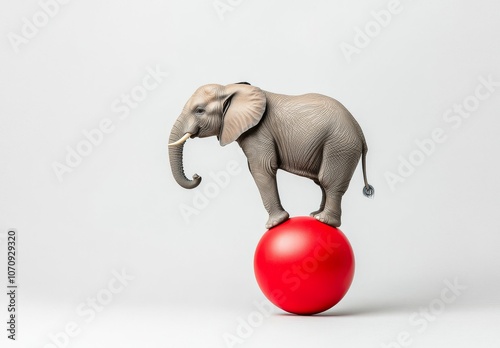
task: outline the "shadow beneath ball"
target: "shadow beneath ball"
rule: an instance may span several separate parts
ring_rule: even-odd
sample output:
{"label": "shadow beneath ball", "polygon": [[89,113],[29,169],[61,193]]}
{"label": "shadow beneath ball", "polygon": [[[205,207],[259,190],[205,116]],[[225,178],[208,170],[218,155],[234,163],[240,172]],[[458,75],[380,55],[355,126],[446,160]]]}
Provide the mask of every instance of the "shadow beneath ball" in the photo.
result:
{"label": "shadow beneath ball", "polygon": [[276,316],[305,317],[337,317],[360,316],[378,315],[384,313],[413,312],[417,308],[425,303],[377,303],[375,304],[358,305],[351,307],[335,308],[335,307],[324,312],[310,315],[300,315],[289,313],[275,313]]}

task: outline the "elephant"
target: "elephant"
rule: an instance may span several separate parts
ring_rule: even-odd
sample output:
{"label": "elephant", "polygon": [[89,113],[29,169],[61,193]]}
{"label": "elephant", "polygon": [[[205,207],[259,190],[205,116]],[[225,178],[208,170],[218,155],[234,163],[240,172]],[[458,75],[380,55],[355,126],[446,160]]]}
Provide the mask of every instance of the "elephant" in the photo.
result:
{"label": "elephant", "polygon": [[282,206],[278,191],[276,177],[278,169],[311,179],[322,189],[322,199],[319,209],[310,214],[318,220],[333,227],[341,226],[341,200],[348,187],[361,156],[364,182],[363,194],[368,197],[372,197],[375,189],[367,182],[366,167],[366,155],[368,148],[361,128],[349,111],[338,101],[330,97],[315,93],[293,96],[273,93],[263,90],[246,82],[241,82],[227,85],[210,84],[199,87],[188,101],[172,127],[169,140],[169,159],[173,176],[179,185],[187,189],[193,189],[201,183],[201,177],[195,173],[191,180],[186,177],[183,167],[183,146],[188,138],[216,136],[222,147],[236,141],[242,149],[248,160],[248,167],[261,195],[263,204],[269,215],[266,225],[267,230],[289,219],[289,215]]}

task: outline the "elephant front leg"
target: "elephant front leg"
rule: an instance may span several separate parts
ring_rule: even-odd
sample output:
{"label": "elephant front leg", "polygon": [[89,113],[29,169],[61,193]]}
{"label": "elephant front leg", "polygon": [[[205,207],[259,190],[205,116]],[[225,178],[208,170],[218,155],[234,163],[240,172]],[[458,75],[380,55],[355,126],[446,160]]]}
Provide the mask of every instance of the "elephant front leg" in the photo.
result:
{"label": "elephant front leg", "polygon": [[271,170],[250,164],[250,170],[258,188],[265,208],[270,216],[265,227],[269,229],[276,226],[285,221],[289,218],[289,214],[282,207],[277,187],[276,176],[276,171]]}

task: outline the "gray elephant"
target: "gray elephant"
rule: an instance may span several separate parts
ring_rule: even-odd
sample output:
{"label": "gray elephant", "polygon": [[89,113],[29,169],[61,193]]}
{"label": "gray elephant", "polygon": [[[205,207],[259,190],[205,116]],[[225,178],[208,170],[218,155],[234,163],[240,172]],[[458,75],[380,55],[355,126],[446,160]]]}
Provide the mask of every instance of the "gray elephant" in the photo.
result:
{"label": "gray elephant", "polygon": [[363,133],[358,123],[344,106],[332,98],[318,94],[309,94],[294,96],[271,93],[243,82],[224,86],[215,84],[211,84],[200,87],[187,102],[172,128],[170,136],[169,153],[170,163],[173,175],[179,185],[188,189],[196,188],[202,180],[196,173],[191,180],[186,177],[183,168],[183,146],[187,138],[217,136],[222,147],[236,140],[247,157],[250,171],[260,192],[263,203],[270,216],[265,228],[272,228],[288,219],[289,215],[282,206],[277,189],[276,174],[278,169],[312,179],[322,189],[322,199],[319,210],[311,213],[316,219],[331,226],[338,227],[341,223],[341,199],[347,188],[361,156],[362,158],[364,185],[363,192],[368,198],[374,194],[374,190],[367,180],[365,167],[367,147]]}

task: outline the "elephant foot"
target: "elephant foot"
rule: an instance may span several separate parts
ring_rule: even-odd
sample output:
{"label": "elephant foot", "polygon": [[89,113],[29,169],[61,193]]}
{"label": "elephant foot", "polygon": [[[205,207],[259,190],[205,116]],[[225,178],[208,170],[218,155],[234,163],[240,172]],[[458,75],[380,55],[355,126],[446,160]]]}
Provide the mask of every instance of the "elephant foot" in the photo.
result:
{"label": "elephant foot", "polygon": [[332,214],[328,214],[324,211],[320,213],[315,215],[314,217],[319,221],[334,227],[338,227],[341,225],[341,221],[340,217],[337,217]]}
{"label": "elephant foot", "polygon": [[322,212],[324,210],[317,210],[310,213],[311,218],[312,217],[314,217]]}
{"label": "elephant foot", "polygon": [[285,221],[289,218],[289,214],[285,211],[280,211],[280,212],[272,214],[269,217],[269,219],[266,224],[266,228],[269,229],[278,225]]}

